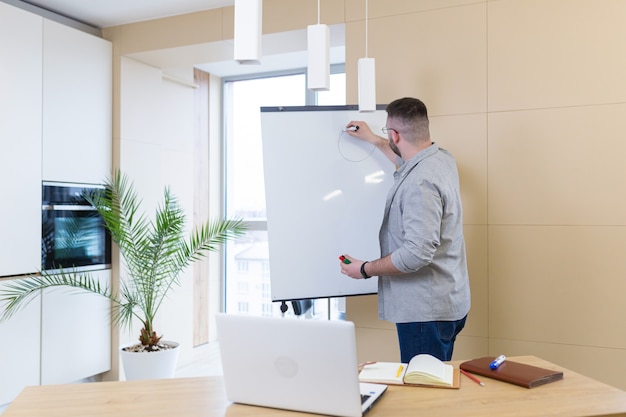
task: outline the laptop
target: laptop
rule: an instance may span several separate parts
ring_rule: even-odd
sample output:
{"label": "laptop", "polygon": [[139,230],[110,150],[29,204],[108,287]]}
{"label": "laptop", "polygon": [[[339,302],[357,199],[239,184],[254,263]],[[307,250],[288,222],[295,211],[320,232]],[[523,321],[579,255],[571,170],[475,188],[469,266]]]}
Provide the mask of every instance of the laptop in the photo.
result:
{"label": "laptop", "polygon": [[220,313],[216,315],[217,332],[223,371],[226,396],[228,400],[237,403],[346,417],[359,417],[369,410],[385,391],[387,385],[359,383],[358,378],[355,332],[353,322],[290,318],[271,318]]}

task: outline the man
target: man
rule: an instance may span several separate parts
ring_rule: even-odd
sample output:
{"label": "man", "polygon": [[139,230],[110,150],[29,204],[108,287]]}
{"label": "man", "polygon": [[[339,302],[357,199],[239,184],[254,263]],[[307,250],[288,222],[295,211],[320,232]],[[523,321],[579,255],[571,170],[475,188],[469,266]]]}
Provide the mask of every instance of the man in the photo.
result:
{"label": "man", "polygon": [[470,306],[470,292],[463,232],[462,208],[457,167],[452,155],[431,141],[426,105],[414,98],[401,98],[388,104],[386,126],[382,129],[387,135],[387,139],[374,134],[364,121],[352,121],[346,126],[348,134],[373,144],[397,166],[393,185],[388,194],[384,216],[379,234],[381,259],[365,261],[345,255],[352,263],[341,262],[341,272],[355,279],[366,279],[372,276],[379,276],[378,289],[379,318],[396,323],[402,362],[408,362],[415,354],[428,353],[444,361],[451,360],[455,339],[464,326]]}

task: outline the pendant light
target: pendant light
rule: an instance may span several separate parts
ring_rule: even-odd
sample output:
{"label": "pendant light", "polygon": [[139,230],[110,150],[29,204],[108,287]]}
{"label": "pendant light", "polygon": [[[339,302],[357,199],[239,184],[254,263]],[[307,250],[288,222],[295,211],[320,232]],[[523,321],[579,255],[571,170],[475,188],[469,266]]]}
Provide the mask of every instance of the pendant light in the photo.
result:
{"label": "pendant light", "polygon": [[241,64],[260,64],[261,54],[262,18],[262,0],[235,0],[234,5],[234,59]]}
{"label": "pendant light", "polygon": [[328,91],[330,88],[330,36],[329,27],[324,24],[320,24],[320,0],[318,0],[318,21],[317,25],[309,25],[307,28],[307,53],[308,57],[307,76],[307,88],[316,91]]}
{"label": "pendant light", "polygon": [[368,58],[368,0],[365,0],[365,57],[358,60],[358,107],[360,112],[372,112],[376,110],[376,96],[375,73],[375,62],[374,58]]}

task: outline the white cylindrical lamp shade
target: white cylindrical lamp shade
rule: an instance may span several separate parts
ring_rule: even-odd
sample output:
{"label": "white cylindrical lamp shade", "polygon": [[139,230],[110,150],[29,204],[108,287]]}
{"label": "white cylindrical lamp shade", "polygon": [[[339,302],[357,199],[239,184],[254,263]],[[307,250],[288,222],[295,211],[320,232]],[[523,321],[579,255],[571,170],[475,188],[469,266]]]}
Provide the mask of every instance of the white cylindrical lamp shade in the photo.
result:
{"label": "white cylindrical lamp shade", "polygon": [[260,64],[261,54],[262,22],[262,0],[235,0],[234,15],[234,59],[241,64]]}
{"label": "white cylindrical lamp shade", "polygon": [[360,58],[358,61],[358,106],[360,112],[372,112],[376,110],[376,94],[375,71],[375,58]]}
{"label": "white cylindrical lamp shade", "polygon": [[330,88],[330,36],[329,27],[324,24],[318,24],[307,26],[307,52],[308,56],[307,79],[307,88],[316,91],[328,91]]}

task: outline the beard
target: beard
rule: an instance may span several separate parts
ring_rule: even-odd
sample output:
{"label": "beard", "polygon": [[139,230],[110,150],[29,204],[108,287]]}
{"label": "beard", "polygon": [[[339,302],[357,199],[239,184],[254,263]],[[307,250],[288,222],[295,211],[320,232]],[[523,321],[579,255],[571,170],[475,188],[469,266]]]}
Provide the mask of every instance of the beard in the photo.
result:
{"label": "beard", "polygon": [[399,157],[401,158],[400,150],[399,149],[395,143],[390,138],[389,142],[389,146],[394,153]]}

